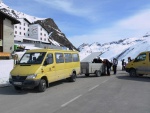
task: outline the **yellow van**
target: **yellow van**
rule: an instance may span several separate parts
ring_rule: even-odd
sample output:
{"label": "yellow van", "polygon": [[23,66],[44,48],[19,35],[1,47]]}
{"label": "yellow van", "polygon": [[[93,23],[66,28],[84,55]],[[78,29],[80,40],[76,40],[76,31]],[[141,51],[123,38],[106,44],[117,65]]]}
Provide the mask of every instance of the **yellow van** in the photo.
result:
{"label": "yellow van", "polygon": [[49,85],[49,83],[64,79],[68,79],[70,81],[74,82],[76,81],[76,77],[79,73],[80,75],[80,62],[79,55],[77,51],[65,50],[45,49],[33,49],[35,50],[30,50],[26,51],[22,57],[17,63],[11,71],[10,73],[9,82],[13,85],[16,90],[20,90],[23,88],[37,88],[39,92],[44,92]]}
{"label": "yellow van", "polygon": [[140,53],[137,57],[126,65],[126,70],[130,75],[131,76],[142,76],[146,74],[150,74],[150,51],[148,51]]}

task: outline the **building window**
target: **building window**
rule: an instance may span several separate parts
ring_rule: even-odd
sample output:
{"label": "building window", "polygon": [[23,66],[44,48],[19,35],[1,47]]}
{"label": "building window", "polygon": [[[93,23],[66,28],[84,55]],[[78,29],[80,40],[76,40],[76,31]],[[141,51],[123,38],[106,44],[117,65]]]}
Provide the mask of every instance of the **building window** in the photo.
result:
{"label": "building window", "polygon": [[24,29],[25,31],[25,28]]}
{"label": "building window", "polygon": [[41,40],[43,39],[41,38],[40,38]]}
{"label": "building window", "polygon": [[17,28],[17,26],[14,27]]}
{"label": "building window", "polygon": [[42,27],[41,30],[42,32]]}
{"label": "building window", "polygon": [[21,36],[21,31],[20,34]]}
{"label": "building window", "polygon": [[25,22],[24,25],[25,27]]}
{"label": "building window", "polygon": [[29,32],[29,29],[28,30]]}
{"label": "building window", "polygon": [[41,34],[42,36],[42,33]]}
{"label": "building window", "polygon": [[25,36],[25,33],[24,34]]}
{"label": "building window", "polygon": [[17,31],[15,31],[15,34],[17,34]]}
{"label": "building window", "polygon": [[29,34],[28,35],[29,37]]}
{"label": "building window", "polygon": [[46,38],[43,40],[46,41]]}
{"label": "building window", "polygon": [[21,30],[21,27],[20,28]]}
{"label": "building window", "polygon": [[46,36],[46,34],[43,35]]}

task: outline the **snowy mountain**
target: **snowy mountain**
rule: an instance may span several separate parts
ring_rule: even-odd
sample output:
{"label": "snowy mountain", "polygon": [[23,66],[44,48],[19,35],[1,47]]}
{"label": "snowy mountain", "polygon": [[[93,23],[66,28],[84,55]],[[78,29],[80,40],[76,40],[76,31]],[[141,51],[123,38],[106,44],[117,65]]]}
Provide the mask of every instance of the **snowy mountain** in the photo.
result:
{"label": "snowy mountain", "polygon": [[[32,16],[26,14],[12,9],[9,6],[5,5],[1,0],[0,3],[0,11],[1,11],[12,17],[17,19],[20,18],[26,18],[30,23],[35,24],[33,23],[37,24],[37,23],[41,25],[42,27],[48,31],[49,35],[49,42],[53,45],[59,46],[58,45],[69,48],[70,49],[76,49],[76,47],[66,38],[65,34],[61,32],[61,31],[56,24],[53,19],[49,18],[40,18]],[[58,43],[53,43],[56,42]]]}
{"label": "snowy mountain", "polygon": [[93,52],[102,52],[101,56],[99,57],[104,58],[106,58],[110,60],[112,60],[114,57],[121,61],[123,59],[125,59],[127,62],[127,58],[130,57],[134,59],[140,52],[145,51],[150,51],[150,36],[147,35],[147,37],[137,38],[130,38],[124,39],[117,41],[112,42],[103,44],[96,43],[90,44],[92,45],[87,44],[83,44],[78,48],[80,51],[81,60],[85,58],[87,56]]}

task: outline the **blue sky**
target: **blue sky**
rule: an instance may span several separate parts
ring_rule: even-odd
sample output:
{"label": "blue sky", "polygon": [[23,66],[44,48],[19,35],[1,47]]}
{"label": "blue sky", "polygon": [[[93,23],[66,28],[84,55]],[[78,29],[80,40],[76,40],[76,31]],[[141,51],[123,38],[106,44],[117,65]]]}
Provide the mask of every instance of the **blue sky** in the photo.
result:
{"label": "blue sky", "polygon": [[91,44],[95,42],[98,42],[102,44],[107,42],[116,41],[120,39],[136,37],[141,37],[150,31],[150,0],[3,0],[3,2],[11,8],[24,13],[41,18],[52,18],[61,30],[72,43],[74,45],[77,47],[83,43],[87,43]]}

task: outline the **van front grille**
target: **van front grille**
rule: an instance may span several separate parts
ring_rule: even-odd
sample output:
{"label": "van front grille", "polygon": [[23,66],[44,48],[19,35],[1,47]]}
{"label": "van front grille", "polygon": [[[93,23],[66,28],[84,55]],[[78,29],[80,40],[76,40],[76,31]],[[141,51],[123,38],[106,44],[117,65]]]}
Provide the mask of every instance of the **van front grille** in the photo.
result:
{"label": "van front grille", "polygon": [[26,76],[21,76],[17,75],[19,76],[12,76],[12,79],[15,81],[23,81],[28,77]]}

